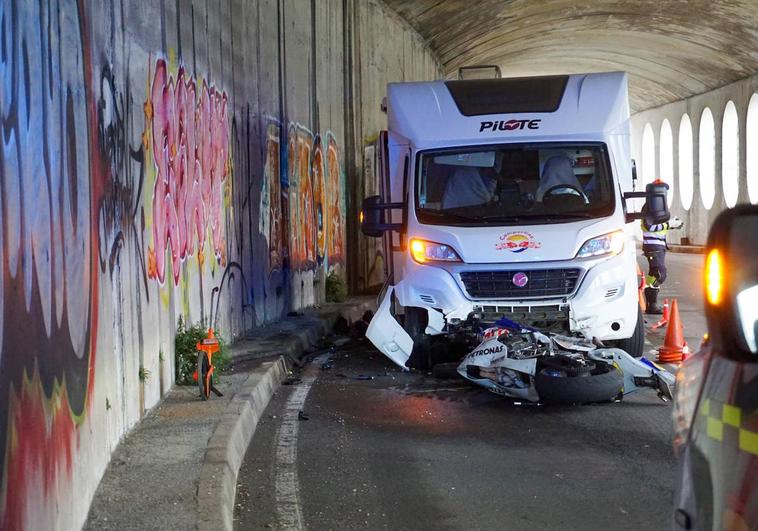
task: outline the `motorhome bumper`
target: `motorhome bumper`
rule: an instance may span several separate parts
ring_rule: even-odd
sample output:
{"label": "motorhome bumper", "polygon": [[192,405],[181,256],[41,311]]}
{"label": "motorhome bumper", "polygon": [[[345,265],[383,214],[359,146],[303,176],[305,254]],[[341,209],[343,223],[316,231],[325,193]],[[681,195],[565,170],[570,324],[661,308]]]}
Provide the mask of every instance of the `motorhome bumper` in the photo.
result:
{"label": "motorhome bumper", "polygon": [[[395,293],[401,306],[414,306],[439,309],[448,321],[456,319],[465,321],[471,313],[480,309],[496,318],[504,316],[517,320],[518,316],[534,321],[543,314],[545,321],[564,321],[568,310],[568,331],[581,333],[586,336],[609,340],[632,337],[637,317],[637,306],[635,269],[633,252],[626,252],[614,257],[590,261],[583,261],[572,264],[584,270],[577,289],[567,297],[516,300],[512,299],[497,300],[469,298],[456,278],[457,273],[441,267],[409,263],[403,280],[395,286]],[[548,262],[539,264],[540,269],[566,267],[566,262]],[[501,269],[513,269],[512,265],[501,264]]]}

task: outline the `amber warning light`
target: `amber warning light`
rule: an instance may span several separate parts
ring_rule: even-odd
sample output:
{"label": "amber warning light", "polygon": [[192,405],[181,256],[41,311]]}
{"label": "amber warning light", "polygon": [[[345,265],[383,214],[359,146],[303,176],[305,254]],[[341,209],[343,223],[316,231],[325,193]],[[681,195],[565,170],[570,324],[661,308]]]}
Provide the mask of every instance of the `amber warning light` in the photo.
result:
{"label": "amber warning light", "polygon": [[713,305],[718,305],[721,301],[723,292],[724,274],[723,264],[721,255],[717,249],[712,249],[707,255],[705,272],[706,290],[706,294],[708,302]]}
{"label": "amber warning light", "polygon": [[426,262],[426,247],[423,241],[412,238],[410,247],[412,256],[417,262],[422,263]]}

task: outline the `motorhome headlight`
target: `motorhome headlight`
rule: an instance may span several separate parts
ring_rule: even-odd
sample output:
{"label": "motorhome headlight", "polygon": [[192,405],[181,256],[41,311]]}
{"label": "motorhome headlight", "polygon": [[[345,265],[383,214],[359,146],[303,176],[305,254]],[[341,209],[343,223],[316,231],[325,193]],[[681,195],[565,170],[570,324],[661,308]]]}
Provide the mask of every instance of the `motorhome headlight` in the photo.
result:
{"label": "motorhome headlight", "polygon": [[453,248],[448,245],[414,238],[410,240],[410,253],[413,260],[419,263],[436,262],[461,262],[460,258]]}
{"label": "motorhome headlight", "polygon": [[621,229],[589,240],[584,243],[578,253],[576,258],[585,258],[609,255],[615,255],[620,253],[623,249],[624,245],[625,235]]}

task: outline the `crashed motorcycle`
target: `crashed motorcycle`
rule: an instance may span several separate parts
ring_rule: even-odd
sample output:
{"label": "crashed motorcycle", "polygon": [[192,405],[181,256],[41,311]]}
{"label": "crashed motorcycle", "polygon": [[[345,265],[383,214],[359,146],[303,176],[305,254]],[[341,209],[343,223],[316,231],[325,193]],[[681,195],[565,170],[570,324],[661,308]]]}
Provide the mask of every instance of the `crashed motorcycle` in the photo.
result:
{"label": "crashed motorcycle", "polygon": [[497,394],[536,403],[579,404],[617,400],[642,388],[652,388],[664,402],[672,399],[675,380],[673,375],[658,365],[644,358],[636,359],[619,348],[606,348],[600,343],[583,338],[543,333],[535,329],[523,327],[507,319],[502,319],[479,334],[480,344],[465,356],[456,369],[464,378]]}

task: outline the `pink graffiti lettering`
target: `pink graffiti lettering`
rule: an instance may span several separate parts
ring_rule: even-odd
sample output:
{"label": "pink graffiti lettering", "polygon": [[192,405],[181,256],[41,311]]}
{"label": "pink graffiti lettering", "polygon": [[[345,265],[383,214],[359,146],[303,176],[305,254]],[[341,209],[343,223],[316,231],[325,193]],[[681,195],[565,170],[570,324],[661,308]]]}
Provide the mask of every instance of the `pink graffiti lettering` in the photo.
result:
{"label": "pink graffiti lettering", "polygon": [[193,255],[197,244],[198,258],[202,267],[206,234],[210,234],[214,255],[223,266],[225,261],[225,247],[224,224],[222,219],[224,184],[230,172],[229,157],[229,121],[227,113],[227,95],[204,81],[200,87],[180,67],[175,81],[168,73],[165,61],[161,59],[156,64],[150,98],[145,105],[146,123],[150,124],[153,157],[157,174],[152,201],[153,229],[153,246],[148,252],[148,273],[151,278],[157,278],[161,284],[165,282],[166,250],[170,253],[174,282],[178,284],[183,259]]}

